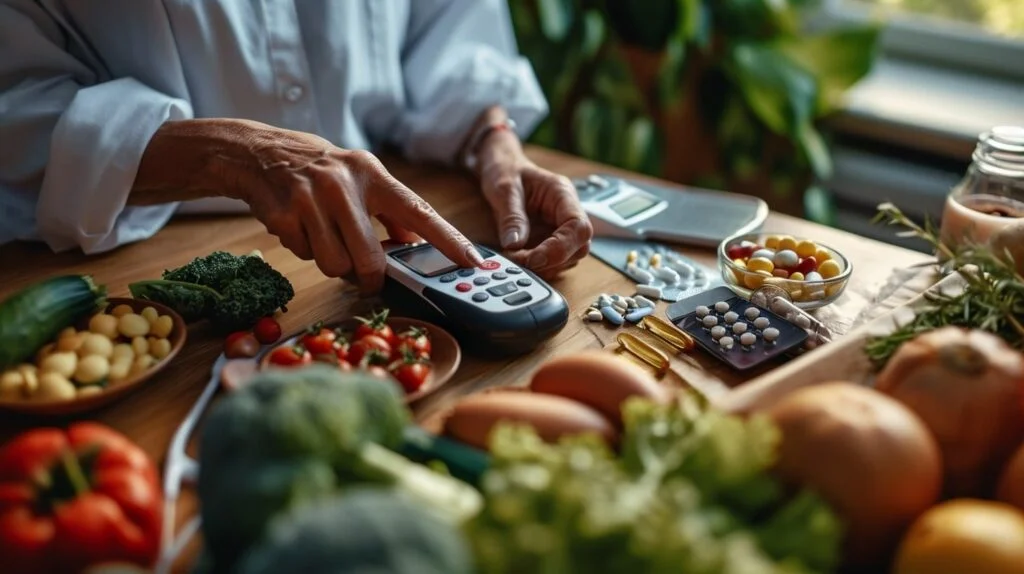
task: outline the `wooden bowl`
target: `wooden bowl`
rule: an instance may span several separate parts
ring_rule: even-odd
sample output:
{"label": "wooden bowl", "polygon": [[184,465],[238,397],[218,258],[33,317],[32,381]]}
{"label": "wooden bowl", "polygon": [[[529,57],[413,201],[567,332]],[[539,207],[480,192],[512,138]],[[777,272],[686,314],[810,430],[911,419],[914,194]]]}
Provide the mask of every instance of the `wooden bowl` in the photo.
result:
{"label": "wooden bowl", "polygon": [[[131,298],[109,298],[106,310],[108,312],[118,305],[129,305],[137,314],[147,307],[154,307],[160,315],[166,315],[171,317],[173,324],[172,330],[168,338],[171,344],[171,350],[166,356],[146,371],[127,378],[114,385],[107,386],[100,393],[66,400],[46,401],[27,399],[12,401],[0,401],[0,409],[35,415],[54,416],[73,415],[96,409],[122,398],[135,391],[161,371],[175,358],[185,344],[187,336],[187,327],[181,316],[171,309],[159,303]],[[88,317],[74,326],[82,331],[87,327]]]}
{"label": "wooden bowl", "polygon": [[[389,317],[387,322],[397,334],[413,327],[424,329],[431,341],[431,370],[426,380],[418,391],[404,395],[406,404],[410,404],[435,392],[451,379],[461,363],[461,349],[453,336],[439,326],[416,319],[403,317]],[[246,369],[244,365],[238,364],[233,366],[237,375],[231,376],[227,382],[228,388],[237,388],[244,384],[244,379],[256,371],[271,367],[269,360],[271,352],[278,347],[292,345],[301,337],[302,332],[286,338],[264,350],[253,360],[258,366],[254,369]],[[351,333],[359,324],[355,318],[338,323],[326,324],[326,328],[343,330]]]}

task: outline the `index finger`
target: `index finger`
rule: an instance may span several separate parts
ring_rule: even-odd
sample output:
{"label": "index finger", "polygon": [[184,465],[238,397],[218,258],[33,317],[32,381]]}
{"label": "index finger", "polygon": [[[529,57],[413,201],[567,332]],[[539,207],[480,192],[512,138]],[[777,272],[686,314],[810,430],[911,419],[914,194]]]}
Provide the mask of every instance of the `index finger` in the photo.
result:
{"label": "index finger", "polygon": [[415,233],[424,239],[455,263],[465,267],[477,267],[484,261],[473,243],[439,215],[427,202],[396,180],[392,180],[388,193],[394,198],[393,207],[387,211],[387,218],[406,229]]}

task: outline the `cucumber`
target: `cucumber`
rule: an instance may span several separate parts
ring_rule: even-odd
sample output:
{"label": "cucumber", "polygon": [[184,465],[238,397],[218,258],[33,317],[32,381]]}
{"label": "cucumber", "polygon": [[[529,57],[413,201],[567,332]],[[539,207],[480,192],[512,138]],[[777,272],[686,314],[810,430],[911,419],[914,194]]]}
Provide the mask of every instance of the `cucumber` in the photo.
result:
{"label": "cucumber", "polygon": [[95,283],[91,277],[83,275],[65,275],[51,278],[27,287],[0,303],[0,371],[27,361],[42,347],[55,339],[62,330],[83,318],[106,307],[106,287]]}

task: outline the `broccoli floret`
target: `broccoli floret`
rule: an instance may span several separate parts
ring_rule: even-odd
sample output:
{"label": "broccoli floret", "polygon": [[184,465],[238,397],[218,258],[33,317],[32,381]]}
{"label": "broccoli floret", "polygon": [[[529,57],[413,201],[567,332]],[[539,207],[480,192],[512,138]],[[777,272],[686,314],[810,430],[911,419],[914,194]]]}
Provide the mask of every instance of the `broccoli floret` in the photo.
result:
{"label": "broccoli floret", "polygon": [[295,296],[293,286],[284,276],[264,261],[258,253],[239,256],[221,251],[195,259],[182,267],[164,271],[160,280],[148,280],[128,285],[133,297],[158,302],[174,309],[188,322],[209,319],[221,331],[248,329],[262,317],[270,315],[281,309]]}

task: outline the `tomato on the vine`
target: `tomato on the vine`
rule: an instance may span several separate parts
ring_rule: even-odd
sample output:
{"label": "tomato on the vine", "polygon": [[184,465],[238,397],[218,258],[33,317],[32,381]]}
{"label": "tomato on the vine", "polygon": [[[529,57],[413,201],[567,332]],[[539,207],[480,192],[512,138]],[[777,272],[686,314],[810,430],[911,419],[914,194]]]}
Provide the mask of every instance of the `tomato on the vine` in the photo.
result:
{"label": "tomato on the vine", "polygon": [[369,319],[358,317],[356,318],[362,323],[355,329],[354,338],[357,341],[368,336],[377,336],[383,339],[392,347],[397,344],[397,339],[391,327],[387,322],[389,312],[388,308],[375,314]]}
{"label": "tomato on the vine", "polygon": [[320,322],[313,326],[303,335],[301,340],[303,345],[314,355],[334,353],[334,344],[337,338],[336,332],[330,329],[324,328]]}
{"label": "tomato on the vine", "polygon": [[300,346],[294,345],[287,345],[276,348],[272,351],[269,357],[269,363],[280,366],[298,366],[308,364],[312,362],[312,356],[307,350]]}
{"label": "tomato on the vine", "polygon": [[347,359],[350,363],[358,365],[363,363],[365,357],[372,352],[376,355],[382,355],[385,359],[390,358],[392,349],[390,344],[384,339],[375,335],[367,335],[357,340],[348,348]]}
{"label": "tomato on the vine", "polygon": [[420,358],[429,359],[432,350],[431,342],[426,329],[418,327],[412,327],[397,336],[398,343],[394,350],[395,358],[401,358],[411,354],[414,358]]}
{"label": "tomato on the vine", "polygon": [[405,360],[393,363],[389,369],[396,380],[400,383],[407,393],[417,392],[425,382],[430,373],[430,365],[421,360],[412,359],[407,357]]}

